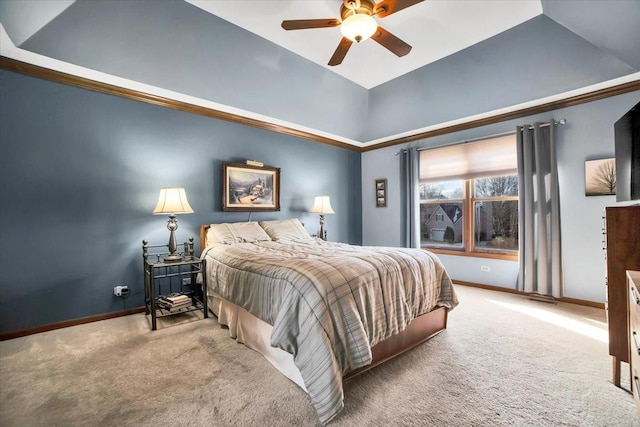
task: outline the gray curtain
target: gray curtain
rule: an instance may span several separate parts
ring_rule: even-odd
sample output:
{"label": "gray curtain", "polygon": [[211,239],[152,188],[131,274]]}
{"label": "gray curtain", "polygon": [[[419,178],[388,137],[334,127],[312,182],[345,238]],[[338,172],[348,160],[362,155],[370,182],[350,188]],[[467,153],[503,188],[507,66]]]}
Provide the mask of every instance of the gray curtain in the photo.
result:
{"label": "gray curtain", "polygon": [[556,122],[551,119],[550,126],[544,127],[539,123],[517,127],[517,142],[519,193],[519,251],[520,266],[518,288],[525,292],[556,297],[560,297],[562,292],[562,274],[560,224],[560,214],[555,135]]}
{"label": "gray curtain", "polygon": [[404,210],[405,224],[405,246],[409,248],[420,248],[419,208],[419,190],[418,186],[419,180],[419,151],[415,148],[408,148],[401,151],[401,157],[403,176],[403,193],[405,196]]}

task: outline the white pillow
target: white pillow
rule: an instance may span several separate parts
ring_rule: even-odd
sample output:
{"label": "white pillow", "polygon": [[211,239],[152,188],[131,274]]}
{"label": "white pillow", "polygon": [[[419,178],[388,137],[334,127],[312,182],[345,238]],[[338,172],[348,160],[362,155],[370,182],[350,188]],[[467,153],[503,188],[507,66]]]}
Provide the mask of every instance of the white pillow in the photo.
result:
{"label": "white pillow", "polygon": [[217,241],[213,228],[214,223],[213,225],[212,223],[207,230],[206,237],[206,246],[212,246],[221,244],[221,243]]}
{"label": "white pillow", "polygon": [[292,219],[284,220],[262,221],[259,224],[274,241],[287,242],[293,242],[308,241],[312,238],[302,224],[296,217]]}
{"label": "white pillow", "polygon": [[211,224],[210,228],[207,234],[207,240],[208,244],[212,244],[215,242],[223,244],[231,244],[247,242],[248,243],[252,243],[260,241],[270,241],[271,239],[267,233],[259,226],[257,222],[245,222],[241,223],[231,223]]}

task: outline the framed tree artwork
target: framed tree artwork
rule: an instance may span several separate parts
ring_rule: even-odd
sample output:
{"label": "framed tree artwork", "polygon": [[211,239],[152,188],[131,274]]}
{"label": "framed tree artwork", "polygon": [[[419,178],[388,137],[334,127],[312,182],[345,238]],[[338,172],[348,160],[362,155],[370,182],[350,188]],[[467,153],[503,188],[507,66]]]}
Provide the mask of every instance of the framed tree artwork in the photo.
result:
{"label": "framed tree artwork", "polygon": [[616,175],[615,158],[606,158],[608,159],[590,160],[585,162],[585,196],[616,195]]}
{"label": "framed tree artwork", "polygon": [[280,168],[260,166],[238,163],[230,163],[224,162],[222,172],[222,191],[223,199],[222,203],[223,211],[280,211]]}

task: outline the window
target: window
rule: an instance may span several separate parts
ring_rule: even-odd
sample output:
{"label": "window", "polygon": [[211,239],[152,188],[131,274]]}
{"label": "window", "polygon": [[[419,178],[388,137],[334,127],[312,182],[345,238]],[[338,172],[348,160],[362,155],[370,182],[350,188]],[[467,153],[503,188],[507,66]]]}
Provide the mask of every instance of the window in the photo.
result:
{"label": "window", "polygon": [[504,137],[434,149],[421,151],[419,192],[420,198],[420,226],[421,246],[429,249],[454,254],[515,259],[518,252],[518,185],[515,134]]}
{"label": "window", "polygon": [[473,208],[473,249],[488,251],[518,251],[518,182],[517,175],[502,176],[473,179],[474,194],[470,201]]}
{"label": "window", "polygon": [[446,181],[430,183],[421,183],[419,188],[420,198],[420,217],[422,246],[429,246],[459,249],[463,247],[463,235],[464,189],[464,180]]}

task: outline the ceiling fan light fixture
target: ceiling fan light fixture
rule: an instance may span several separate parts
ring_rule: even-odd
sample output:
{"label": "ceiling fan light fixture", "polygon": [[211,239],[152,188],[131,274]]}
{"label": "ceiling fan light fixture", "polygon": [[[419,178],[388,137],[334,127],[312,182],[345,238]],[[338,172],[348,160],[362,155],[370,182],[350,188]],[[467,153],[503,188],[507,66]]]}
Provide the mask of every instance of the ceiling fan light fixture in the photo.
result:
{"label": "ceiling fan light fixture", "polygon": [[346,18],[342,23],[340,28],[343,36],[352,41],[359,42],[364,41],[374,35],[377,29],[377,22],[372,16],[361,13],[359,14],[354,14]]}

